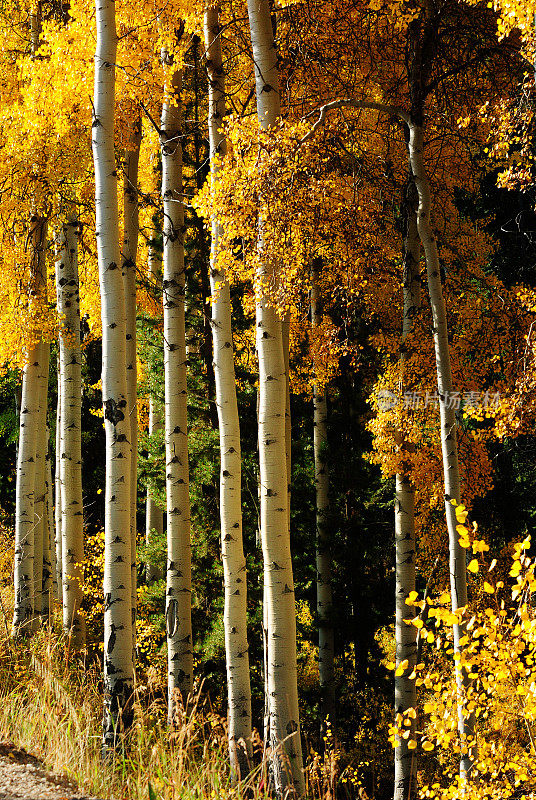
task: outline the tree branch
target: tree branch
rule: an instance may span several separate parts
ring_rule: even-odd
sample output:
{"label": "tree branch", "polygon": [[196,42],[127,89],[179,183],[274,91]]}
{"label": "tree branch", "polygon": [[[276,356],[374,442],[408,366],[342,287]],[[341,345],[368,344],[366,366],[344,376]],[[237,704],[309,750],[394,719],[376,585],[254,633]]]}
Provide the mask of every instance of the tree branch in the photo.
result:
{"label": "tree branch", "polygon": [[[319,109],[319,117],[309,132],[301,139],[300,145],[312,138],[319,127],[324,124],[328,112],[346,107],[350,107],[360,109],[371,109],[390,116],[398,117],[410,125],[411,121],[409,113],[405,111],[402,107],[386,105],[382,103],[374,101],[359,101],[347,98],[327,103]],[[310,116],[316,112],[311,112],[306,118]]]}

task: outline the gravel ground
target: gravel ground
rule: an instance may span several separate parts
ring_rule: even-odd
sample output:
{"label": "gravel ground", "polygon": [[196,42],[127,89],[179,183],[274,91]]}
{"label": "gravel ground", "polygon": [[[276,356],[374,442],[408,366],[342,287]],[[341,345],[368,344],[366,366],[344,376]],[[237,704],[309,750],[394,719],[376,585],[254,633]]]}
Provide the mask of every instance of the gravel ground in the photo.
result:
{"label": "gravel ground", "polygon": [[38,759],[9,742],[0,742],[0,800],[98,800],[94,798],[89,798],[80,794],[76,786],[69,781],[48,771]]}

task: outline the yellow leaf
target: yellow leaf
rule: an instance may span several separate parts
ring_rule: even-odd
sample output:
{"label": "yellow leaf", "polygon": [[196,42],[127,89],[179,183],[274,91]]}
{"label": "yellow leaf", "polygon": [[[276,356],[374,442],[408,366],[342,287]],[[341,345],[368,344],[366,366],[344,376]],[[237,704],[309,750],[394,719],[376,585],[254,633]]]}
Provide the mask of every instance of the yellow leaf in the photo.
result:
{"label": "yellow leaf", "polygon": [[417,746],[417,742],[414,740],[410,740],[407,745],[408,749],[410,750],[414,750]]}
{"label": "yellow leaf", "polygon": [[495,590],[493,586],[487,582],[485,580],[483,588],[484,588],[485,593],[486,592],[490,594],[493,594]]}
{"label": "yellow leaf", "polygon": [[433,750],[434,749],[434,745],[429,741],[425,741],[422,745],[422,749],[427,752],[429,752]]}
{"label": "yellow leaf", "polygon": [[477,573],[479,568],[477,559],[472,559],[467,568],[472,574]]}
{"label": "yellow leaf", "polygon": [[395,672],[395,676],[399,676],[403,675],[404,671],[408,667],[409,663],[408,659],[404,659],[399,665],[396,670]]}
{"label": "yellow leaf", "polygon": [[413,605],[419,594],[415,591],[411,591],[405,601],[405,603],[409,605]]}

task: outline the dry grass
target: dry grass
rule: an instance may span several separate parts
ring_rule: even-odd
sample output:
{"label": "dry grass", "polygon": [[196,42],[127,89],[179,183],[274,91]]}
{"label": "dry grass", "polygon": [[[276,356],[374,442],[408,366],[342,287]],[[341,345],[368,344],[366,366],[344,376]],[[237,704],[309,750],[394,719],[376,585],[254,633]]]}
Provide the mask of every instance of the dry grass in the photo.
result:
{"label": "dry grass", "polygon": [[227,762],[227,744],[224,722],[211,711],[201,707],[199,697],[176,731],[167,729],[164,703],[156,699],[140,698],[135,704],[135,722],[133,728],[112,757],[103,763],[101,753],[102,696],[99,676],[94,670],[66,663],[64,641],[48,628],[44,628],[21,646],[10,641],[6,635],[0,635],[0,737],[12,741],[42,759],[52,770],[73,780],[86,792],[97,797],[136,800],[207,800],[211,798],[264,798],[260,769],[253,773],[246,786],[238,788],[230,786]]}

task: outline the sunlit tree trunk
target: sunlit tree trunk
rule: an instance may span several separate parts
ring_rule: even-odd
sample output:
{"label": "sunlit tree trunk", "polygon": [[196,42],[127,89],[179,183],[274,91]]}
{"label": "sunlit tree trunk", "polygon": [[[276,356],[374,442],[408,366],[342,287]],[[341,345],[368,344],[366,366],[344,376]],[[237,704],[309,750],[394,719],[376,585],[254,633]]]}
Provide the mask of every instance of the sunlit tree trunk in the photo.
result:
{"label": "sunlit tree trunk", "polygon": [[[13,631],[15,637],[32,629],[41,610],[43,547],[43,525],[45,478],[46,410],[50,348],[50,344],[40,341],[28,350],[27,363],[23,370],[16,494],[14,586],[15,592]],[[30,291],[33,307],[46,302],[46,271],[44,250],[46,238],[46,220],[33,215],[29,237],[32,249]]]}
{"label": "sunlit tree trunk", "polygon": [[170,722],[174,722],[180,697],[185,704],[193,688],[193,656],[191,614],[191,564],[187,405],[185,321],[184,209],[182,195],[181,91],[182,83],[182,71],[174,70],[163,107],[161,123],[162,191],[164,214],[163,239],[163,289],[165,400],[166,485],[167,493],[167,579],[166,612],[168,655],[168,710]]}
{"label": "sunlit tree trunk", "polygon": [[56,590],[56,573],[54,539],[53,483],[52,478],[52,453],[50,443],[50,430],[47,426],[46,482],[46,504],[47,526],[47,537],[45,541],[43,573],[44,613],[47,619],[50,619],[53,607],[53,600]]}
{"label": "sunlit tree trunk", "polygon": [[[327,429],[327,399],[325,387],[319,386],[316,377],[313,389],[314,417],[314,455],[316,502],[316,556],[317,606],[319,649],[319,677],[322,705],[321,731],[325,731],[325,722],[328,717],[332,728],[335,726],[335,714],[336,710],[335,697],[333,609],[332,600],[332,545],[329,527],[329,469],[327,457],[328,440]],[[315,261],[312,267],[311,300],[311,317],[313,336],[321,324],[322,318],[319,285],[319,264]]]}
{"label": "sunlit tree trunk", "polygon": [[283,354],[285,369],[285,441],[286,457],[287,479],[287,511],[289,530],[290,531],[291,512],[292,468],[292,439],[291,416],[290,393],[290,314],[286,314],[282,321],[282,330]]}
{"label": "sunlit tree trunk", "polygon": [[[281,321],[262,288],[256,307],[257,350],[259,361],[259,444],[261,495],[261,530],[266,590],[268,651],[268,677],[273,774],[277,795],[282,798],[289,791],[304,795],[304,780],[297,689],[295,602],[288,518],[288,489],[285,421],[286,405],[286,374]],[[277,60],[268,0],[247,0],[256,80],[257,113],[260,127],[267,128],[275,124],[280,113],[280,105]],[[261,258],[260,281],[266,285],[277,279],[277,268],[262,258],[262,197],[258,246]]]}
{"label": "sunlit tree trunk", "polygon": [[60,448],[59,461],[61,502],[63,627],[77,650],[85,645],[85,620],[81,614],[84,548],[81,440],[81,365],[78,254],[78,222],[74,218],[62,225],[58,235],[56,266],[57,307],[60,320],[59,343],[59,368],[61,377],[60,394]]}
{"label": "sunlit tree trunk", "polygon": [[[450,500],[460,503],[461,497],[455,410],[449,402],[453,391],[445,300],[443,294],[440,273],[440,266],[436,239],[431,224],[431,188],[423,157],[424,145],[423,127],[413,121],[410,125],[409,156],[418,195],[417,226],[426,261],[427,277],[432,313],[434,342],[439,400],[441,441],[445,495],[445,507],[449,541],[449,562],[452,609],[454,613],[467,606],[466,555],[459,542],[455,509]],[[468,776],[473,761],[467,740],[473,736],[473,718],[464,719],[462,702],[458,702],[458,726],[463,750],[460,762],[460,773],[463,778]],[[470,682],[466,671],[460,667],[461,641],[466,625],[462,622],[453,626],[456,678],[460,701]]]}
{"label": "sunlit tree trunk", "polygon": [[[415,608],[405,602],[415,587],[415,491],[408,465],[404,465],[404,469],[396,475],[395,496],[395,543],[396,577],[395,600],[396,617],[395,624],[396,664],[397,670],[402,662],[407,661],[407,666],[401,675],[395,674],[395,712],[402,714],[405,710],[416,707],[416,689],[415,678],[410,677],[414,670],[416,659],[416,627],[405,622],[415,616]],[[405,236],[404,241],[403,286],[403,314],[400,359],[401,378],[400,383],[400,396],[404,390],[404,364],[406,357],[406,342],[421,302],[421,288],[419,272],[420,242],[417,227],[415,187],[412,178],[407,184],[404,208]],[[408,742],[414,739],[415,720],[411,720],[409,738],[397,737],[398,746],[394,750],[395,777],[394,782],[394,800],[410,800],[416,794],[416,761],[414,751],[408,748]],[[399,433],[397,445],[407,450],[410,446]]]}
{"label": "sunlit tree trunk", "polygon": [[130,423],[131,461],[130,486],[131,499],[130,504],[131,577],[132,630],[133,636],[133,653],[135,652],[136,638],[137,580],[136,554],[137,542],[137,470],[138,438],[137,397],[137,368],[136,303],[136,272],[139,226],[138,189],[138,172],[140,148],[142,135],[141,119],[137,117],[134,121],[129,149],[125,154],[123,188],[124,210],[124,231],[122,255],[122,266],[125,291],[126,321],[126,343],[128,416]]}
{"label": "sunlit tree trunk", "polygon": [[61,367],[59,356],[57,362],[57,381],[58,385],[57,396],[56,423],[55,449],[54,508],[54,542],[56,579],[55,592],[55,598],[63,602],[63,582],[62,578],[63,574],[62,559],[62,506],[60,461],[61,451]]}
{"label": "sunlit tree trunk", "polygon": [[[243,547],[241,497],[241,456],[240,433],[235,377],[231,319],[231,302],[229,282],[216,263],[221,230],[217,219],[213,219],[210,281],[213,298],[212,309],[212,330],[216,394],[220,439],[220,516],[225,599],[224,620],[227,674],[230,760],[234,777],[243,777],[249,772],[252,753],[251,687],[250,683],[246,609],[247,591],[247,573]],[[205,11],[204,21],[209,88],[209,129],[212,181],[218,176],[214,156],[226,154],[226,141],[220,129],[225,115],[225,87],[220,38],[219,9],[210,8]]]}
{"label": "sunlit tree trunk", "polygon": [[103,348],[102,384],[106,442],[105,547],[104,586],[104,694],[103,746],[105,750],[115,745],[117,732],[123,727],[128,728],[132,720],[131,703],[133,680],[131,592],[130,489],[131,433],[128,412],[126,366],[126,322],[124,288],[120,265],[117,182],[114,148],[115,69],[117,46],[114,0],[100,0],[96,4],[97,44],[95,62],[94,114],[92,136],[96,186],[96,227],[102,314]]}
{"label": "sunlit tree trunk", "polygon": [[[162,539],[164,527],[163,511],[154,500],[154,487],[148,482],[146,500],[146,545],[150,544],[156,535],[156,542]],[[148,260],[148,278],[151,286],[161,285],[161,258],[154,246],[150,245]],[[149,399],[149,416],[148,433],[150,437],[154,435],[163,428],[162,416],[152,395]],[[159,577],[156,565],[148,563],[146,567],[146,580],[148,584],[154,583]]]}

